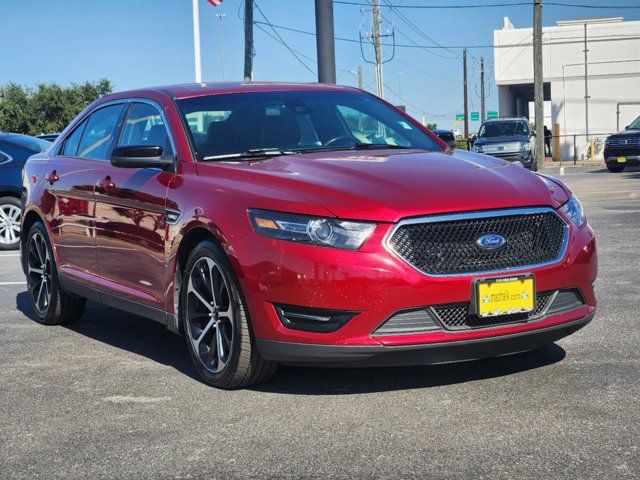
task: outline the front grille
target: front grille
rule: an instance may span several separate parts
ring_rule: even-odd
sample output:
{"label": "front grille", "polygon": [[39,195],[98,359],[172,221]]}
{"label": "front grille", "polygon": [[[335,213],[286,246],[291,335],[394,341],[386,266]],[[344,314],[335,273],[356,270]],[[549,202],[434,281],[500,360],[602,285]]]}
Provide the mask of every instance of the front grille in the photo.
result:
{"label": "front grille", "polygon": [[632,148],[640,146],[640,137],[622,138],[617,138],[609,138],[606,142],[606,148]]}
{"label": "front grille", "polygon": [[496,154],[500,154],[515,153],[520,152],[520,142],[509,142],[511,143],[497,144],[492,144],[482,145],[482,153],[493,155]]}
{"label": "front grille", "polygon": [[542,292],[537,295],[534,310],[530,313],[483,318],[469,314],[469,303],[448,305],[433,308],[439,321],[449,330],[461,330],[475,328],[481,328],[508,323],[531,320],[537,318],[545,312],[552,297],[554,292]]}
{"label": "front grille", "polygon": [[[560,259],[564,253],[567,224],[551,209],[523,209],[515,213],[511,211],[491,212],[463,215],[439,216],[401,222],[395,230],[389,240],[389,247],[411,265],[425,274],[436,275],[449,275],[496,271],[521,267],[533,267],[554,262]],[[507,240],[501,248],[487,249],[480,246],[477,242],[479,238],[488,234],[498,234]]]}

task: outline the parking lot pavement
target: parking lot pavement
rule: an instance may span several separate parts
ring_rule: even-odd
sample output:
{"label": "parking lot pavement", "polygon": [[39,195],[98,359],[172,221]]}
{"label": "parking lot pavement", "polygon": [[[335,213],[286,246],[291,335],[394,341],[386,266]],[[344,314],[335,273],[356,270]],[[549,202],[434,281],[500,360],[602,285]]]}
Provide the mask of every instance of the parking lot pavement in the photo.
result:
{"label": "parking lot pavement", "polygon": [[640,425],[640,327],[640,168],[614,175],[600,169],[572,169],[561,178],[579,195],[599,238],[600,274],[597,284],[600,311],[591,325],[556,344],[531,353],[463,364],[391,369],[327,369],[281,368],[272,382],[254,389],[228,392],[209,388],[197,380],[182,340],[154,322],[93,304],[78,325],[70,327],[43,327],[31,320],[17,256],[0,255],[0,478],[9,478],[274,478],[488,478],[493,479],[638,478]]}

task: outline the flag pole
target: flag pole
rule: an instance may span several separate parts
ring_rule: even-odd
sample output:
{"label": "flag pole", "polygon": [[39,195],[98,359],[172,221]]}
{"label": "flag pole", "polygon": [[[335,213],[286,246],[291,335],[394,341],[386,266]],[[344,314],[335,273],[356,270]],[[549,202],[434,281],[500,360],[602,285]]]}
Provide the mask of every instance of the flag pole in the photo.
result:
{"label": "flag pole", "polygon": [[199,11],[198,0],[193,0],[193,12],[194,34],[194,45],[195,67],[195,83],[202,83],[201,63],[200,40],[200,32]]}

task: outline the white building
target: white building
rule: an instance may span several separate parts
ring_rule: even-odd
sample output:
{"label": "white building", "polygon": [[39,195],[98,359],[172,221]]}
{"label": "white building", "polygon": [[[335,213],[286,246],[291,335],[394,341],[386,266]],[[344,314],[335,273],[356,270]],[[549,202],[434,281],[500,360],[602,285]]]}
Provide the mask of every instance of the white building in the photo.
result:
{"label": "white building", "polygon": [[[591,138],[596,138],[596,152],[601,155],[604,136],[622,129],[640,114],[640,21],[626,22],[621,18],[575,20],[558,22],[556,26],[543,28],[543,60],[545,115],[545,126],[560,135],[558,147],[564,160],[586,158]],[[501,116],[524,116],[533,121],[533,28],[515,28],[509,19],[505,17],[503,29],[494,31],[494,57],[495,80],[499,93],[499,112]],[[585,76],[585,41],[587,47]]]}

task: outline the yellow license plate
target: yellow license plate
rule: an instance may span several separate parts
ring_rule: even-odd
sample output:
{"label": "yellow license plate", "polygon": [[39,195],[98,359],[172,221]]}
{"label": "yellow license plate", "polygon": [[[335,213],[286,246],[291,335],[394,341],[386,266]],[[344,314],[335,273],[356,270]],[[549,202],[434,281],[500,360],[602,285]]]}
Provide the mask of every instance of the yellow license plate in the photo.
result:
{"label": "yellow license plate", "polygon": [[619,163],[626,163],[627,161],[627,157],[623,156],[619,156],[621,157],[617,157],[618,164]]}
{"label": "yellow license plate", "polygon": [[479,317],[491,317],[524,313],[530,312],[534,310],[535,302],[535,280],[533,276],[525,276],[491,279],[477,281],[475,285],[476,289],[476,311]]}

